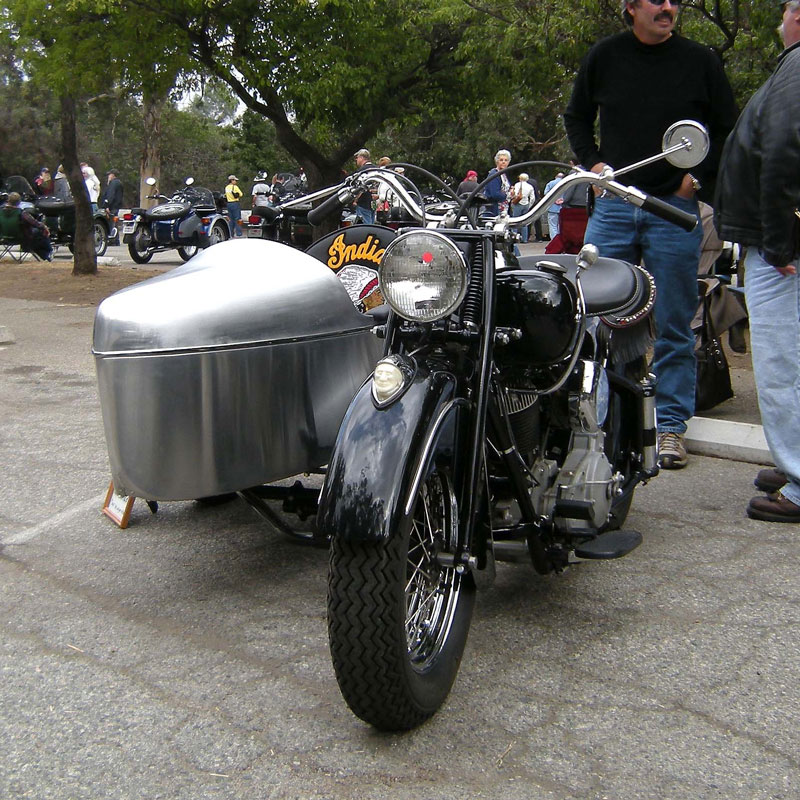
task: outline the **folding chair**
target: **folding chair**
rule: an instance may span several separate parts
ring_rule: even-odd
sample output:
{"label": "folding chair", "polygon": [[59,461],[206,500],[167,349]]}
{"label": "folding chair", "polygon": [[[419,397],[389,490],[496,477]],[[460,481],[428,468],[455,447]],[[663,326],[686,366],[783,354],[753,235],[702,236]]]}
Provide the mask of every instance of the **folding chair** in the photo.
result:
{"label": "folding chair", "polygon": [[38,261],[43,260],[36,253],[27,249],[20,240],[13,238],[0,238],[0,261],[7,255],[11,257],[14,261],[23,262],[29,256]]}

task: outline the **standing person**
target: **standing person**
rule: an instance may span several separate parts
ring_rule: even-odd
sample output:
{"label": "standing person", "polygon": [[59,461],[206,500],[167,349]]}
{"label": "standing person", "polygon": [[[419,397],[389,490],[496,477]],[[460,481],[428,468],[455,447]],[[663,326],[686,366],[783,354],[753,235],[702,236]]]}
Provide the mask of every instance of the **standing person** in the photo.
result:
{"label": "standing person", "polygon": [[[711,192],[724,142],[736,119],[735,100],[719,59],[711,50],[673,32],[681,0],[622,0],[622,14],[630,29],[594,44],[581,65],[565,115],[568,138],[578,161],[599,174],[607,163],[619,168],[660,151],[664,132],[670,124],[682,119],[696,119],[710,129],[711,151],[693,175],[662,160],[634,172],[632,179],[639,188],[685,211],[697,215],[697,191]],[[659,461],[663,469],[678,469],[688,464],[683,434],[694,411],[696,364],[691,323],[697,304],[697,271],[702,230],[699,224],[691,234],[614,196],[599,196],[586,231],[586,240],[598,246],[601,255],[644,263],[655,279],[657,290],[655,310],[656,338],[653,369],[658,379],[656,391]],[[599,145],[595,142],[594,125],[599,112]]]}
{"label": "standing person", "polygon": [[[518,217],[528,212],[535,199],[535,191],[532,185],[529,181],[529,175],[526,173],[521,173],[517,182],[512,188],[512,192],[511,217]],[[521,239],[523,243],[527,243],[529,235],[529,226],[525,225],[520,228]]]}
{"label": "standing person", "polygon": [[54,178],[53,185],[54,186],[53,193],[54,196],[66,202],[71,200],[72,196],[67,177],[64,171],[63,165],[59,164]]}
{"label": "standing person", "polygon": [[53,195],[54,191],[54,184],[53,179],[49,170],[47,167],[43,167],[40,171],[40,173],[34,180],[35,191],[42,196],[46,196]]}
{"label": "standing person", "polygon": [[[560,230],[559,221],[560,223],[560,211],[563,200],[560,198],[552,203],[548,209],[548,236],[551,241],[559,234]],[[564,172],[558,172],[553,179],[546,184],[545,189],[545,195],[560,182],[564,177]]]}
{"label": "standing person", "polygon": [[[484,188],[484,193],[487,198],[495,202],[486,208],[492,215],[498,215],[507,212],[510,203],[511,185],[507,174],[502,174],[492,179]],[[495,167],[489,171],[489,175],[495,174],[508,167],[511,159],[511,152],[506,149],[500,149],[495,155]]]}
{"label": "standing person", "polygon": [[238,178],[232,174],[228,176],[228,183],[225,188],[224,192],[227,203],[228,211],[233,229],[234,236],[239,237],[243,236],[240,223],[241,215],[241,200],[243,193],[238,184]]}
{"label": "standing person", "polygon": [[[374,224],[375,220],[375,211],[373,208],[373,199],[371,191],[365,189],[359,196],[356,201],[356,214],[359,220],[366,224]],[[360,171],[375,168],[375,166],[371,161],[371,156],[369,150],[363,148],[358,151],[354,155],[356,166],[356,171]]]}
{"label": "standing person", "polygon": [[[545,241],[543,234],[542,223],[542,218],[538,217],[533,223],[535,238],[535,242],[540,242]],[[533,203],[537,202],[541,197],[541,191],[538,182],[535,177],[531,176],[529,179],[534,192],[533,197]]]}
{"label": "standing person", "polygon": [[97,212],[101,186],[100,182],[93,168],[87,164],[83,164],[81,168],[92,208],[93,213]]}
{"label": "standing person", "polygon": [[267,171],[262,171],[257,174],[251,192],[251,208],[254,214],[259,206],[268,206],[269,202],[270,186],[267,182]]}
{"label": "standing person", "polygon": [[[385,183],[381,183],[377,192],[375,217],[377,224],[384,225],[388,222],[392,204],[392,197],[393,193]],[[393,161],[388,156],[384,156],[379,159],[377,166],[381,168],[386,168]]]}
{"label": "standing person", "polygon": [[109,221],[110,230],[109,235],[109,244],[119,245],[119,237],[117,224],[119,212],[123,202],[123,186],[117,171],[112,169],[107,172],[107,184],[103,192],[100,202],[105,209],[106,215]]}
{"label": "standing person", "polygon": [[796,136],[800,125],[800,0],[780,3],[784,15],[779,29],[785,48],[771,77],[758,89],[745,108],[725,146],[715,206],[715,221],[721,237],[747,246],[745,261],[745,293],[749,317],[753,366],[764,433],[777,468],[760,470],[755,485],[768,494],[752,498],[746,510],[750,518],[773,522],[800,522],[800,293],[798,225],[797,210],[800,205],[800,142]]}
{"label": "standing person", "polygon": [[478,176],[476,170],[468,170],[465,176],[464,180],[462,180],[457,189],[456,194],[460,197],[471,193],[478,187]]}

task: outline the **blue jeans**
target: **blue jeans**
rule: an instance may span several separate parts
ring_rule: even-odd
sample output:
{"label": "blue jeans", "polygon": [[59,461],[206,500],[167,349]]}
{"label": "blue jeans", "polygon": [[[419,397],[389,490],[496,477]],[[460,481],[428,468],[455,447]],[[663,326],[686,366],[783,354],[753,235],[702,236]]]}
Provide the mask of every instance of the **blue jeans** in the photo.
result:
{"label": "blue jeans", "polygon": [[373,209],[356,205],[356,216],[365,224],[375,224],[375,212]]}
{"label": "blue jeans", "polygon": [[[694,415],[696,374],[695,339],[690,325],[698,304],[697,276],[702,230],[700,224],[690,233],[617,197],[598,197],[586,231],[585,242],[595,244],[602,256],[622,259],[634,263],[644,262],[644,267],[654,276],[657,291],[655,309],[656,336],[653,369],[658,379],[656,390],[657,424],[659,432],[685,433],[687,420]],[[685,211],[698,214],[697,200],[670,195],[659,198]]]}
{"label": "blue jeans", "polygon": [[[511,218],[521,216],[531,208],[529,204],[524,205],[520,203],[511,205]],[[529,238],[529,226],[526,225],[519,228],[521,236],[521,240],[523,243],[527,243]]]}
{"label": "blue jeans", "polygon": [[547,215],[548,223],[548,229],[549,237],[551,240],[560,233],[560,229],[559,225],[560,219],[559,215],[560,213],[560,208],[559,211],[548,211]]}
{"label": "blue jeans", "polygon": [[240,202],[228,201],[227,205],[228,211],[232,226],[234,236],[239,237],[243,236],[240,224],[241,214],[241,207]]}
{"label": "blue jeans", "polygon": [[[781,494],[794,503],[800,506],[800,275],[783,276],[763,259],[756,248],[748,248],[745,263],[745,293],[749,317],[752,358],[759,405],[765,437],[776,466],[787,474],[788,482],[781,490]],[[794,265],[800,270],[800,260]]]}

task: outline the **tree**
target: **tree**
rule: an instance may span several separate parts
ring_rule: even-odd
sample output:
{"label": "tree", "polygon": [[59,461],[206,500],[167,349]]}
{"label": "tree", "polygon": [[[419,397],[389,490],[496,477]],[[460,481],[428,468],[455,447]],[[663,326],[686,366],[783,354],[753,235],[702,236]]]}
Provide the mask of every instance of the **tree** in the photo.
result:
{"label": "tree", "polygon": [[92,211],[80,166],[77,148],[76,100],[100,93],[108,77],[108,71],[99,69],[101,63],[95,42],[104,33],[102,19],[86,16],[76,11],[71,4],[52,4],[43,0],[10,0],[4,10],[5,26],[16,46],[16,54],[22,69],[38,86],[47,86],[58,99],[61,136],[62,163],[75,201],[74,274],[95,274],[97,266],[92,229]]}
{"label": "tree", "polygon": [[390,119],[446,107],[454,93],[479,92],[479,83],[467,88],[467,76],[457,51],[474,13],[459,0],[316,0],[277,0],[266,5],[256,0],[232,0],[223,4],[178,0],[166,4],[152,0],[121,0],[121,12],[134,7],[139,16],[151,15],[183,36],[186,47],[200,69],[228,84],[245,107],[273,122],[279,144],[303,166],[313,186],[336,181],[342,165]]}

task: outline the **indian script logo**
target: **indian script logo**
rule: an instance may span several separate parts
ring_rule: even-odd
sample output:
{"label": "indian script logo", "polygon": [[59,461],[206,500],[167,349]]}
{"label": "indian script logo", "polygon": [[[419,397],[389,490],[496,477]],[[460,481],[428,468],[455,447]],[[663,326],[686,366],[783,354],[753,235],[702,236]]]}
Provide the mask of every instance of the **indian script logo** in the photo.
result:
{"label": "indian script logo", "polygon": [[367,236],[364,243],[345,245],[345,235],[341,234],[335,238],[328,251],[329,258],[326,265],[333,270],[337,270],[346,264],[358,260],[364,260],[379,265],[385,249],[381,247],[379,239],[371,235]]}

